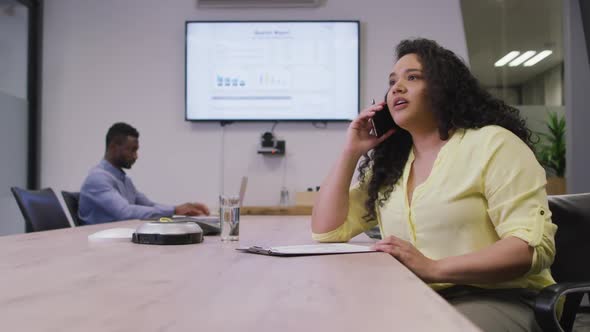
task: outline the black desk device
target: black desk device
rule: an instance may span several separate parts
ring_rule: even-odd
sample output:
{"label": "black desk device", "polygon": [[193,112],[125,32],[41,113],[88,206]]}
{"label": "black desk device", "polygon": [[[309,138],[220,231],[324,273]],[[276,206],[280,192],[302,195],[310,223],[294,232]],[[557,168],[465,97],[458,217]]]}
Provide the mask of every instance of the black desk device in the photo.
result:
{"label": "black desk device", "polygon": [[153,221],[140,225],[133,234],[132,238],[132,242],[142,244],[171,245],[176,245],[198,243],[203,242],[203,231],[199,225],[195,223],[169,221],[165,222]]}

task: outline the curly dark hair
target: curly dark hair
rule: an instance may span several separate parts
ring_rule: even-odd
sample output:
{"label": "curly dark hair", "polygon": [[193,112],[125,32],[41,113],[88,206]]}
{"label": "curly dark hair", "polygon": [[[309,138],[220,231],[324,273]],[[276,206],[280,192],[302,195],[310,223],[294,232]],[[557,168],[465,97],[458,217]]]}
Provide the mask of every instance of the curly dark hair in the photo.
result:
{"label": "curly dark hair", "polygon": [[[438,124],[439,135],[442,140],[448,140],[451,131],[458,128],[479,128],[490,125],[498,125],[512,132],[533,149],[532,133],[527,127],[524,120],[520,115],[519,110],[494,97],[483,89],[464,63],[455,53],[440,46],[434,41],[426,39],[402,40],[396,47],[396,58],[399,59],[408,54],[416,54],[423,67],[423,73],[432,107],[432,111]],[[376,204],[383,206],[401,177],[413,143],[411,135],[400,127],[395,133],[364,156],[359,168],[359,180],[367,186],[368,196],[365,205],[367,213],[363,218],[367,221],[376,219]]]}

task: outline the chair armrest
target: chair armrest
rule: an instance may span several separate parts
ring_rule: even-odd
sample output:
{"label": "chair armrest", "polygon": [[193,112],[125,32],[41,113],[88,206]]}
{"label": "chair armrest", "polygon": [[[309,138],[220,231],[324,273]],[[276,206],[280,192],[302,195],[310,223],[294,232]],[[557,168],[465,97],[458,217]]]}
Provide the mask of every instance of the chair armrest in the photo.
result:
{"label": "chair armrest", "polygon": [[541,290],[536,299],[534,308],[536,320],[543,331],[556,331],[563,332],[564,330],[560,324],[557,315],[556,306],[560,297],[567,294],[573,294],[586,293],[590,291],[590,282],[573,282],[569,283],[558,283],[547,287]]}

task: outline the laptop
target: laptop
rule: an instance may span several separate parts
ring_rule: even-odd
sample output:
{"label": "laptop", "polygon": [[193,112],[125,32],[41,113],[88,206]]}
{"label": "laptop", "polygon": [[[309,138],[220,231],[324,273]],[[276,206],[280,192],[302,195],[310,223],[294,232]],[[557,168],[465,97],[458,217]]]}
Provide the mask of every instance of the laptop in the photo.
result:
{"label": "laptop", "polygon": [[[216,235],[220,233],[220,219],[218,215],[202,216],[195,216],[175,215],[170,218],[173,222],[195,222],[203,229],[204,235]],[[243,176],[241,182],[239,193],[239,204],[241,208],[243,201],[247,187],[248,179],[246,176]],[[157,217],[155,218],[149,218],[144,220],[161,220]]]}

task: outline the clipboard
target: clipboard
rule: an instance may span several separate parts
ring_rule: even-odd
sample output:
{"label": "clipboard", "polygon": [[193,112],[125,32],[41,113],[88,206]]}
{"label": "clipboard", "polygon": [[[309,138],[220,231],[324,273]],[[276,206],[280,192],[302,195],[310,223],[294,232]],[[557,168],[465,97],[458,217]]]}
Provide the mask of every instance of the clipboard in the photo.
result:
{"label": "clipboard", "polygon": [[263,255],[287,257],[300,256],[323,255],[345,254],[360,253],[369,253],[377,251],[367,246],[349,244],[345,243],[329,243],[327,244],[297,245],[287,246],[275,246],[269,247],[253,246],[236,248],[236,250],[243,252]]}

